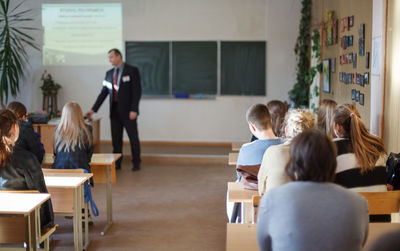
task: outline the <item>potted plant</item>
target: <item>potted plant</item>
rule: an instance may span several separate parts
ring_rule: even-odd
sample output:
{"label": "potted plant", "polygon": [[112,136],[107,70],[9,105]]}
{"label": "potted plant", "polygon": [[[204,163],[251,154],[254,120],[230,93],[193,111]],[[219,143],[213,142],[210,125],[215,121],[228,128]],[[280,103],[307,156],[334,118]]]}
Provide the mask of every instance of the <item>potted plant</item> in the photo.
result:
{"label": "potted plant", "polygon": [[14,98],[18,94],[20,79],[25,72],[25,64],[28,59],[28,55],[26,51],[29,47],[39,50],[38,46],[35,43],[33,37],[28,34],[27,31],[38,30],[26,24],[33,21],[31,14],[32,10],[20,10],[21,6],[25,1],[20,1],[0,0],[0,102],[3,108],[8,100],[8,94],[10,93]]}
{"label": "potted plant", "polygon": [[57,97],[58,91],[61,87],[62,86],[57,83],[56,83],[51,75],[52,74],[47,73],[45,70],[41,77],[42,83],[40,87],[41,91],[42,89],[43,99],[43,110],[46,111],[51,114],[56,116],[58,111],[57,106]]}

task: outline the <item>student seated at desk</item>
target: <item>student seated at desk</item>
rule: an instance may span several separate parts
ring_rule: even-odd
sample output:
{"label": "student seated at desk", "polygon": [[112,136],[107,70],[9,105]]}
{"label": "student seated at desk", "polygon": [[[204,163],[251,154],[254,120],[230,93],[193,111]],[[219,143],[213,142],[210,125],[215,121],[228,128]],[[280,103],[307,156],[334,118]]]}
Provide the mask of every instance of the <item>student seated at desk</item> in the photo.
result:
{"label": "student seated at desk", "polygon": [[271,117],[267,107],[262,104],[257,104],[250,107],[246,113],[246,117],[251,133],[259,139],[249,143],[242,145],[239,152],[236,169],[240,175],[239,181],[244,185],[244,188],[248,189],[257,190],[258,188],[257,176],[262,160],[265,151],[271,146],[281,144],[281,139],[275,136],[271,123]]}
{"label": "student seated at desk", "polygon": [[[0,189],[9,190],[35,190],[44,193],[48,193],[45,183],[41,167],[37,159],[34,154],[21,148],[17,148],[13,149],[16,141],[19,135],[19,131],[18,120],[15,114],[9,110],[5,109],[0,111],[0,164]],[[42,230],[53,227],[54,225],[54,218],[51,200],[47,200],[41,207],[40,212],[41,226]]]}
{"label": "student seated at desk", "polygon": [[323,99],[325,100],[322,100],[320,105],[318,109],[318,115],[317,126],[322,132],[326,132],[328,136],[333,137],[335,137],[333,130],[333,118],[335,110],[337,106],[337,103],[333,100],[327,99]]}
{"label": "student seated at desk", "polygon": [[55,130],[54,143],[54,151],[55,159],[53,165],[53,169],[86,169],[89,173],[91,172],[89,163],[90,163],[94,148],[93,143],[91,126],[84,123],[84,117],[80,106],[77,103],[71,102],[64,105],[60,122]]}
{"label": "student seated at desk", "polygon": [[[285,116],[288,110],[288,105],[278,100],[273,100],[267,103],[267,107],[271,117],[271,126],[274,133],[276,137],[282,137],[283,135],[283,131],[282,129]],[[252,136],[251,141],[253,141],[257,139],[257,137],[253,135]]]}
{"label": "student seated at desk", "polygon": [[[275,136],[271,126],[271,117],[267,107],[262,104],[257,104],[250,107],[246,113],[246,117],[251,133],[258,139],[250,143],[242,145],[239,152],[236,169],[238,173],[238,177],[237,181],[243,184],[244,188],[249,189],[256,190],[258,189],[257,180],[257,176],[264,152],[269,147],[273,145],[281,144],[281,139]],[[237,216],[239,215],[240,211],[239,207],[240,203],[236,203],[234,204],[227,202],[227,212],[231,222],[236,222]]]}
{"label": "student seated at desk", "polygon": [[15,144],[15,148],[21,148],[31,152],[35,155],[39,162],[41,164],[45,153],[44,145],[40,141],[40,135],[35,132],[31,123],[27,121],[26,115],[27,113],[26,107],[20,102],[15,101],[8,104],[7,109],[8,109],[14,112],[19,120],[19,135],[18,139]]}
{"label": "student seated at desk", "polygon": [[335,145],[325,133],[315,129],[305,131],[294,138],[290,146],[290,160],[284,170],[292,182],[280,186],[267,191],[261,199],[258,212],[257,231],[257,238],[260,250],[282,250],[311,251],[328,250],[335,251],[350,250],[354,251],[361,250],[367,239],[369,226],[368,217],[368,205],[366,200],[360,195],[333,183],[336,166],[336,152]]}
{"label": "student seated at desk", "polygon": [[260,195],[264,194],[268,190],[280,185],[284,184],[290,181],[285,172],[285,167],[289,159],[289,151],[291,139],[307,129],[311,129],[315,128],[315,123],[314,114],[310,110],[302,109],[296,109],[288,112],[285,117],[284,128],[286,141],[282,144],[270,147],[265,151],[260,169],[258,175],[258,191]]}
{"label": "student seated at desk", "polygon": [[[339,106],[335,111],[333,120],[334,124],[334,132],[337,137],[334,141],[338,149],[337,164],[335,183],[358,192],[382,192],[387,191],[386,180],[386,164],[387,156],[382,139],[369,133],[365,127],[355,106],[348,104]],[[372,223],[378,221],[390,222],[390,215],[372,215],[370,219]]]}

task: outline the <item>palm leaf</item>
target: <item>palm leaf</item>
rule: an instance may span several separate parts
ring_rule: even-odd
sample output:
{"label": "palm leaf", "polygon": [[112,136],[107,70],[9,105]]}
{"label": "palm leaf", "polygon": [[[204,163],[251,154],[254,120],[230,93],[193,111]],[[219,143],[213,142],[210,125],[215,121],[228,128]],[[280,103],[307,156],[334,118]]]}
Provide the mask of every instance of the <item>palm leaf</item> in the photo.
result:
{"label": "palm leaf", "polygon": [[24,73],[24,69],[28,59],[27,48],[31,47],[39,51],[39,47],[35,42],[33,37],[25,31],[34,31],[38,29],[25,25],[26,23],[34,20],[34,16],[31,16],[32,10],[19,10],[27,0],[23,0],[18,3],[14,0],[12,2],[13,7],[10,8],[10,0],[0,0],[0,23],[2,24],[0,32],[0,95],[0,100],[3,106],[4,101],[7,102],[9,93],[15,97],[19,91],[19,82]]}

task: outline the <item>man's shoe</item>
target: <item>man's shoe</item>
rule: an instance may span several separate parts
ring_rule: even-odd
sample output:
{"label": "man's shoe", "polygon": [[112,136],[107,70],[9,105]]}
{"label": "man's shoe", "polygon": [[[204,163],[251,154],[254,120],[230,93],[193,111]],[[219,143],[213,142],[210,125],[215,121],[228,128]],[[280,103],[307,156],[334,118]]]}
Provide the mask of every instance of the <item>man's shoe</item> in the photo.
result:
{"label": "man's shoe", "polygon": [[141,169],[140,166],[141,165],[137,165],[133,167],[132,170],[133,171],[139,171]]}

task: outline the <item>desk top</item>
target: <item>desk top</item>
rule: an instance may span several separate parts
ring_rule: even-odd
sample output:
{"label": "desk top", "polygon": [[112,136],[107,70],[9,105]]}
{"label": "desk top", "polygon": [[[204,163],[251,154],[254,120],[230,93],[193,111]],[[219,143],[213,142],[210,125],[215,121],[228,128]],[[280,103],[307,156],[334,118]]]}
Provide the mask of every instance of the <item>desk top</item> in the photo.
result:
{"label": "desk top", "polygon": [[232,151],[239,151],[241,147],[244,143],[242,142],[232,142]]}
{"label": "desk top", "polygon": [[50,194],[40,193],[12,193],[2,192],[0,195],[0,214],[17,214],[26,215],[32,212],[35,208],[39,207],[42,203],[46,201],[50,198]]}
{"label": "desk top", "polygon": [[[105,154],[99,153],[94,153],[92,156],[91,162],[89,163],[91,166],[94,165],[98,166],[101,165],[110,165],[112,164],[122,156],[122,154],[115,154],[109,153]],[[52,165],[54,162],[53,154],[47,153],[46,153],[43,160],[43,165]]]}
{"label": "desk top", "polygon": [[[256,234],[257,224],[249,224],[247,223],[243,224],[227,223],[227,237],[226,250],[233,251],[238,250],[259,251],[258,247]],[[395,230],[400,230],[400,223],[369,223],[369,234],[366,243],[363,248],[363,250],[367,250],[369,245],[370,245],[379,237],[388,232]]]}
{"label": "desk top", "polygon": [[45,181],[47,187],[68,188],[75,188],[79,186],[89,179],[89,178],[93,176],[92,172],[87,174],[83,173],[82,174],[76,173],[44,173],[44,177]]}
{"label": "desk top", "polygon": [[252,202],[252,197],[256,195],[258,195],[258,191],[254,190],[250,190],[243,188],[243,187],[242,183],[238,182],[228,182],[228,198],[229,202]]}
{"label": "desk top", "polygon": [[231,152],[230,154],[229,152],[228,160],[228,164],[231,165],[235,165],[237,164],[238,154],[240,153],[236,152]]}

